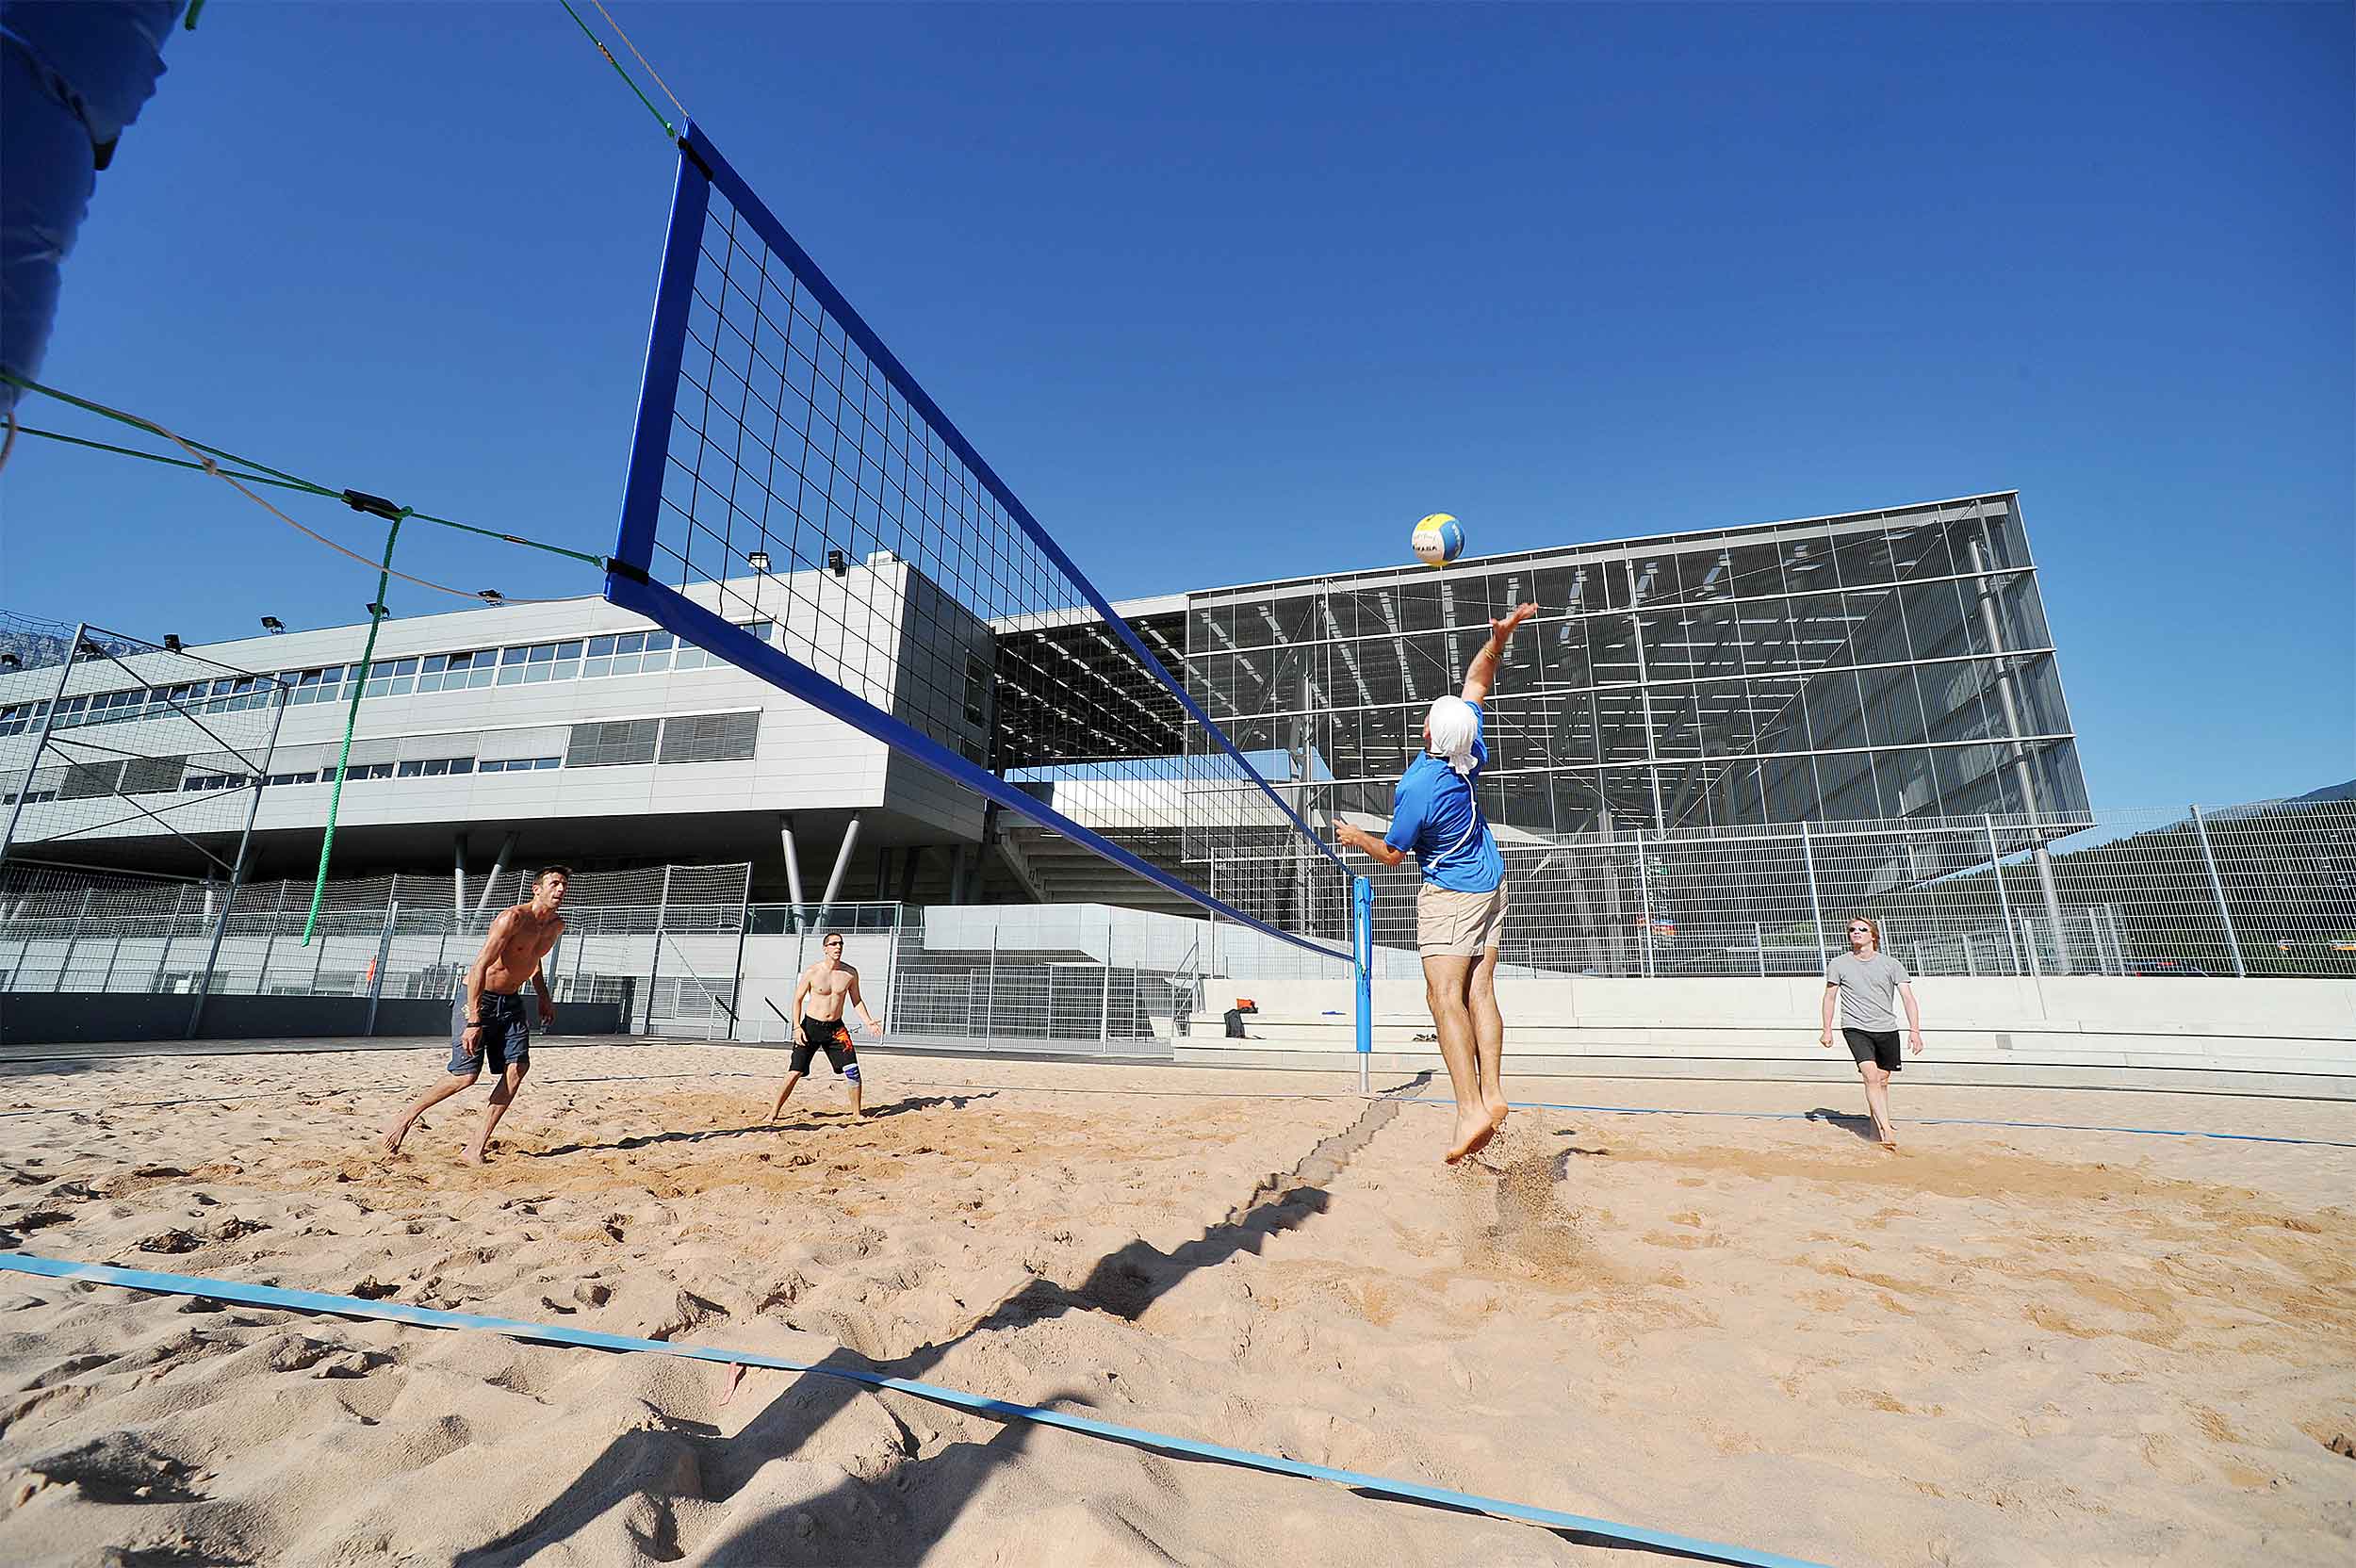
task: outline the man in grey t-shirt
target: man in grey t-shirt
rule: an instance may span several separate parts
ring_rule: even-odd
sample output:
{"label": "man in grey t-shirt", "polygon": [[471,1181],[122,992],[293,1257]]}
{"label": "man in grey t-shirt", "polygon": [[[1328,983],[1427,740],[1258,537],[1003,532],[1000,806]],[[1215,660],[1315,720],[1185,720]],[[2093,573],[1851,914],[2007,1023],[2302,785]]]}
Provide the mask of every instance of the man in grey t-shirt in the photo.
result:
{"label": "man in grey t-shirt", "polygon": [[1907,1019],[1908,1048],[1918,1056],[1923,1049],[1920,1016],[1907,972],[1899,960],[1882,952],[1878,923],[1858,915],[1848,922],[1849,951],[1827,964],[1822,1011],[1822,1044],[1828,1049],[1834,1044],[1835,1011],[1838,1004],[1843,1032],[1862,1079],[1877,1143],[1893,1152],[1897,1147],[1888,1102],[1889,1076],[1902,1068],[1894,1001],[1903,1001]]}

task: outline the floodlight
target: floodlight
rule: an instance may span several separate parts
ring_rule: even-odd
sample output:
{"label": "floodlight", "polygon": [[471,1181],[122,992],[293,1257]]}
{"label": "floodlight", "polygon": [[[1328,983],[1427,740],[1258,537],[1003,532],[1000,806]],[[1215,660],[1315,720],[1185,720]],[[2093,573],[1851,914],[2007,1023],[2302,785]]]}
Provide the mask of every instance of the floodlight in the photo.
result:
{"label": "floodlight", "polygon": [[265,615],[260,618],[260,624],[266,632],[273,635],[285,633],[286,626],[276,616]]}
{"label": "floodlight", "polygon": [[765,550],[754,550],[747,555],[748,565],[757,573],[766,573],[770,570],[771,559]]}

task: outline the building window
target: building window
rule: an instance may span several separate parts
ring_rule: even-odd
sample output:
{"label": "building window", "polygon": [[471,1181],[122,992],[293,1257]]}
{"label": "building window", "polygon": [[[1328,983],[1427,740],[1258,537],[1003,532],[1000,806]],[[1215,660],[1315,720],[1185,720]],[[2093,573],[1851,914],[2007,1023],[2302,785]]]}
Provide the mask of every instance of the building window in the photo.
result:
{"label": "building window", "polygon": [[652,762],[655,759],[660,721],[652,719],[572,725],[564,762],[566,767],[588,767],[628,765]]}
{"label": "building window", "polygon": [[561,757],[550,756],[542,758],[496,760],[481,761],[477,766],[477,771],[485,774],[504,772],[512,773],[559,768],[564,760]]}
{"label": "building window", "polygon": [[751,712],[677,716],[663,722],[660,760],[663,764],[750,760],[755,754],[760,714]]}

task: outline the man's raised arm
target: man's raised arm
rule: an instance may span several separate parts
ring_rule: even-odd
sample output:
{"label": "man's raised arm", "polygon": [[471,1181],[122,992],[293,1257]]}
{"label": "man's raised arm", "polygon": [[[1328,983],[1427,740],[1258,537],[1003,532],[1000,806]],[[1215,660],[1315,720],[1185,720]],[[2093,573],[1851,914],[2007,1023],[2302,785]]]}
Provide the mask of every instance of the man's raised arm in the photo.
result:
{"label": "man's raised arm", "polygon": [[1492,633],[1470,664],[1461,693],[1464,700],[1477,704],[1484,701],[1494,685],[1507,641],[1515,628],[1537,612],[1535,603],[1525,603],[1513,610],[1506,617],[1491,620]]}

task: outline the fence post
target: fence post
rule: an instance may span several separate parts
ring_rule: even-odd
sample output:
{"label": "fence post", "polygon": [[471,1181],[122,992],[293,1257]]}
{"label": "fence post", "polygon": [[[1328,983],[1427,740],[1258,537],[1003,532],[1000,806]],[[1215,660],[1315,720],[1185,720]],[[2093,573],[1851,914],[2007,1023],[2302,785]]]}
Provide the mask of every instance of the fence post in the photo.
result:
{"label": "fence post", "polygon": [[2237,977],[2247,977],[2247,970],[2219,875],[2205,821],[2196,804],[2190,808],[2190,817],[2202,853],[2209,884],[2225,934],[2229,951]]}
{"label": "fence post", "polygon": [[287,705],[288,689],[283,681],[272,679],[271,722],[262,757],[257,762],[233,752],[239,761],[254,768],[249,801],[235,855],[223,906],[216,928],[187,1029],[187,1038],[196,1037],[222,941],[248,866],[255,821]]}
{"label": "fence post", "polygon": [[1107,940],[1100,1005],[1100,1048],[1108,1054],[1110,1037],[1109,1029],[1112,985],[1112,959],[1114,941],[1114,921],[1109,909],[1107,915]]}
{"label": "fence post", "polygon": [[1994,877],[2000,906],[2000,911],[2016,974],[2026,973],[2011,912],[1991,814],[1984,814],[1983,822],[1988,846],[1990,870]]}
{"label": "fence post", "polygon": [[1370,1062],[1372,1025],[1371,970],[1373,951],[1371,923],[1373,906],[1373,886],[1369,877],[1359,875],[1352,878],[1353,951],[1355,974],[1355,1047],[1358,1059],[1361,1095],[1370,1094]]}
{"label": "fence post", "polygon": [[[739,939],[732,972],[730,1003],[732,1010],[730,1038],[735,1038],[737,1029],[744,1016],[744,958],[749,924],[749,886],[750,871],[748,863],[745,882],[741,891],[737,915]],[[887,1035],[890,1027],[891,995],[896,988],[896,942],[892,973],[886,978],[884,1004],[884,1020]]]}
{"label": "fence post", "polygon": [[672,867],[665,865],[663,885],[659,900],[657,920],[654,930],[648,977],[645,1034],[654,1035],[657,981],[660,972],[661,944],[667,919],[667,906],[671,882]]}
{"label": "fence post", "polygon": [[393,938],[400,905],[396,902],[388,905],[380,936],[380,940],[371,978],[364,1036],[374,1037],[379,1005],[388,966],[390,943]]}
{"label": "fence post", "polygon": [[1654,972],[1653,943],[1654,933],[1649,869],[1644,857],[1644,829],[1636,829],[1636,870],[1642,902],[1642,930],[1641,959],[1644,976],[1650,979]]}
{"label": "fence post", "polygon": [[283,878],[278,881],[267,929],[265,948],[256,982],[255,994],[263,994],[267,991],[270,968],[274,956],[274,946],[277,928],[282,920],[286,883]]}
{"label": "fence post", "polygon": [[76,917],[70,930],[68,944],[60,963],[57,983],[53,990],[62,992],[65,988],[65,980],[70,972],[72,961],[86,922],[91,897],[91,890],[85,889]]}
{"label": "fence post", "polygon": [[1812,842],[1807,822],[1801,821],[1799,826],[1818,952],[1820,969],[1829,963],[1829,953],[1826,945],[1822,904],[1812,850]]}
{"label": "fence post", "polygon": [[988,973],[984,998],[982,1038],[987,1039],[992,1037],[998,951],[1000,930],[997,919],[992,919]]}
{"label": "fence post", "polygon": [[184,882],[177,886],[172,911],[162,922],[163,936],[155,967],[150,976],[146,988],[149,994],[159,994],[176,939],[178,923],[186,898],[188,884]]}
{"label": "fence post", "polygon": [[4,863],[14,842],[17,826],[30,793],[39,764],[56,723],[58,710],[67,696],[72,673],[87,634],[88,622],[77,624],[61,668],[57,683],[31,751],[5,828],[0,830],[0,863]]}
{"label": "fence post", "polygon": [[1755,949],[1759,976],[1763,978],[1768,976],[1768,968],[1763,938],[1763,923],[1754,922]]}

